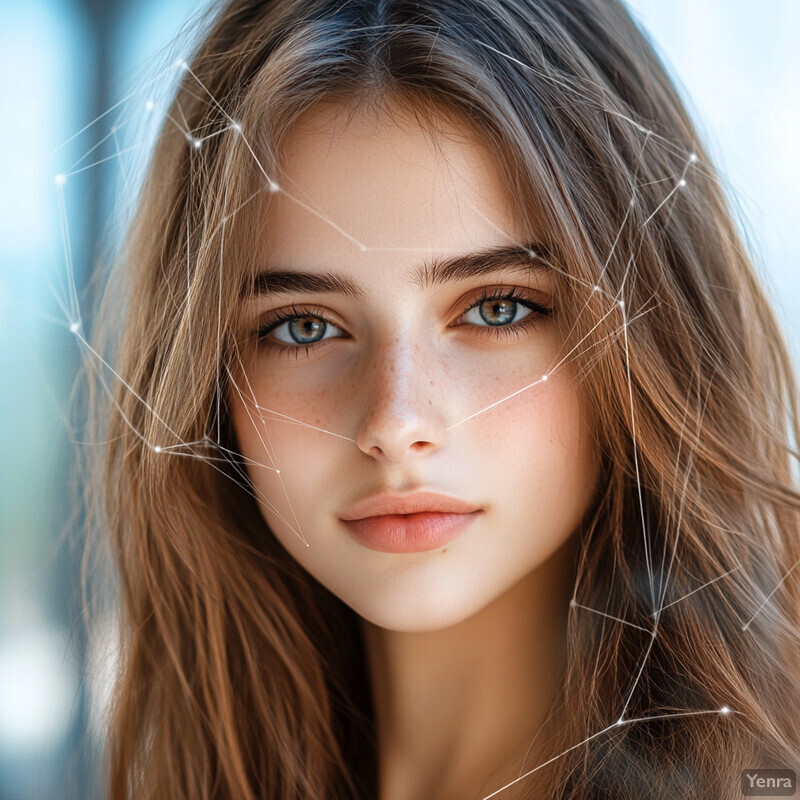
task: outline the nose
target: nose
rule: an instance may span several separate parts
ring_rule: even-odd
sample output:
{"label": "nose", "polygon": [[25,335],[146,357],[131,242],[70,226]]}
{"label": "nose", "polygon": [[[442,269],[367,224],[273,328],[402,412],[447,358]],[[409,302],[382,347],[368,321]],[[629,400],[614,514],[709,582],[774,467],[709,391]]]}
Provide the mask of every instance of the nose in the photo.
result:
{"label": "nose", "polygon": [[378,460],[395,463],[428,456],[438,450],[445,442],[446,424],[442,408],[435,397],[442,389],[435,386],[432,375],[441,373],[430,359],[422,357],[419,348],[415,349],[407,342],[396,340],[383,347],[376,348],[368,365],[362,388],[367,399],[356,437],[356,443],[360,450]]}

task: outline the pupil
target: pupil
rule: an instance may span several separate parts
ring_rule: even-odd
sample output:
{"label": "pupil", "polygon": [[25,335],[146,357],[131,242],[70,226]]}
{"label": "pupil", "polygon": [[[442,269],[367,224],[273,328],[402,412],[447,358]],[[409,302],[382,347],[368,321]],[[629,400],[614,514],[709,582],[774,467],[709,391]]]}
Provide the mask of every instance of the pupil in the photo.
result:
{"label": "pupil", "polygon": [[315,342],[321,339],[325,332],[326,328],[326,323],[318,318],[309,316],[293,320],[289,324],[289,332],[291,336],[296,342],[305,344]]}
{"label": "pupil", "polygon": [[491,325],[499,325],[506,324],[514,319],[517,303],[513,301],[503,300],[492,300],[483,302],[479,308],[481,316],[485,322]]}

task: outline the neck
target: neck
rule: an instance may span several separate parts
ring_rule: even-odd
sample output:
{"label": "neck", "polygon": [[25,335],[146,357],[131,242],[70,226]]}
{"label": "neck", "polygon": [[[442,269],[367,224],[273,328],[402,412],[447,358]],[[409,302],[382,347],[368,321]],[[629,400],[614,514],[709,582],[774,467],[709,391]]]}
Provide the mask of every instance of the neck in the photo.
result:
{"label": "neck", "polygon": [[[410,633],[387,630],[363,620],[378,734],[380,800],[411,800],[421,798],[480,800],[535,767],[548,737],[540,730],[559,686],[565,665],[566,621],[574,578],[573,564],[575,537],[544,563],[471,617],[443,630]],[[510,800],[515,794],[510,790],[502,795]],[[531,788],[523,779],[518,788]]]}

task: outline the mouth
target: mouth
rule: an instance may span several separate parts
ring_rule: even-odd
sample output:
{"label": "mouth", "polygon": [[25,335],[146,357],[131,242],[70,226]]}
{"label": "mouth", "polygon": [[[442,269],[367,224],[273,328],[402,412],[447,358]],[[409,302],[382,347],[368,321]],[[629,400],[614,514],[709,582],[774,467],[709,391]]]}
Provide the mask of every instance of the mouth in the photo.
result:
{"label": "mouth", "polygon": [[479,506],[457,497],[431,491],[418,491],[411,494],[383,494],[371,496],[356,503],[340,515],[340,519],[348,521],[386,515],[411,515],[425,513],[468,514],[480,510]]}
{"label": "mouth", "polygon": [[359,502],[340,515],[340,519],[350,534],[362,545],[379,552],[396,553],[420,552],[438,548],[455,539],[483,512],[481,508],[462,499],[433,492],[419,492],[409,495],[378,495]]}
{"label": "mouth", "polygon": [[343,521],[349,532],[363,545],[375,551],[390,553],[402,553],[419,552],[436,549],[445,545],[460,535],[482,511],[477,511],[469,514],[452,514],[436,512],[421,513],[406,515],[384,515],[365,518],[357,520]]}

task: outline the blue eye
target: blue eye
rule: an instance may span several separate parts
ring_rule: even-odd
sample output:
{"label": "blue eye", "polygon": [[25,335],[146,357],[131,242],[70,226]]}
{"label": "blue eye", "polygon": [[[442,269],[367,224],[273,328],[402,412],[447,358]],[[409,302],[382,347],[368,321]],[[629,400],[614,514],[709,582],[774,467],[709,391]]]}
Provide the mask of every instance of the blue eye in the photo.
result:
{"label": "blue eye", "polygon": [[320,317],[311,314],[291,317],[262,333],[263,337],[271,333],[276,340],[284,344],[293,345],[310,345],[328,338],[333,338],[342,333],[338,328]]}
{"label": "blue eye", "polygon": [[313,346],[322,341],[345,336],[342,330],[327,320],[319,310],[310,307],[306,308],[293,306],[288,309],[275,313],[270,321],[265,323],[257,332],[257,339],[276,348],[297,351],[309,351]]}
{"label": "blue eye", "polygon": [[464,320],[470,324],[482,326],[486,325],[495,327],[511,324],[524,319],[532,313],[532,309],[510,297],[496,297],[486,299],[478,303],[467,311],[464,316]]}

